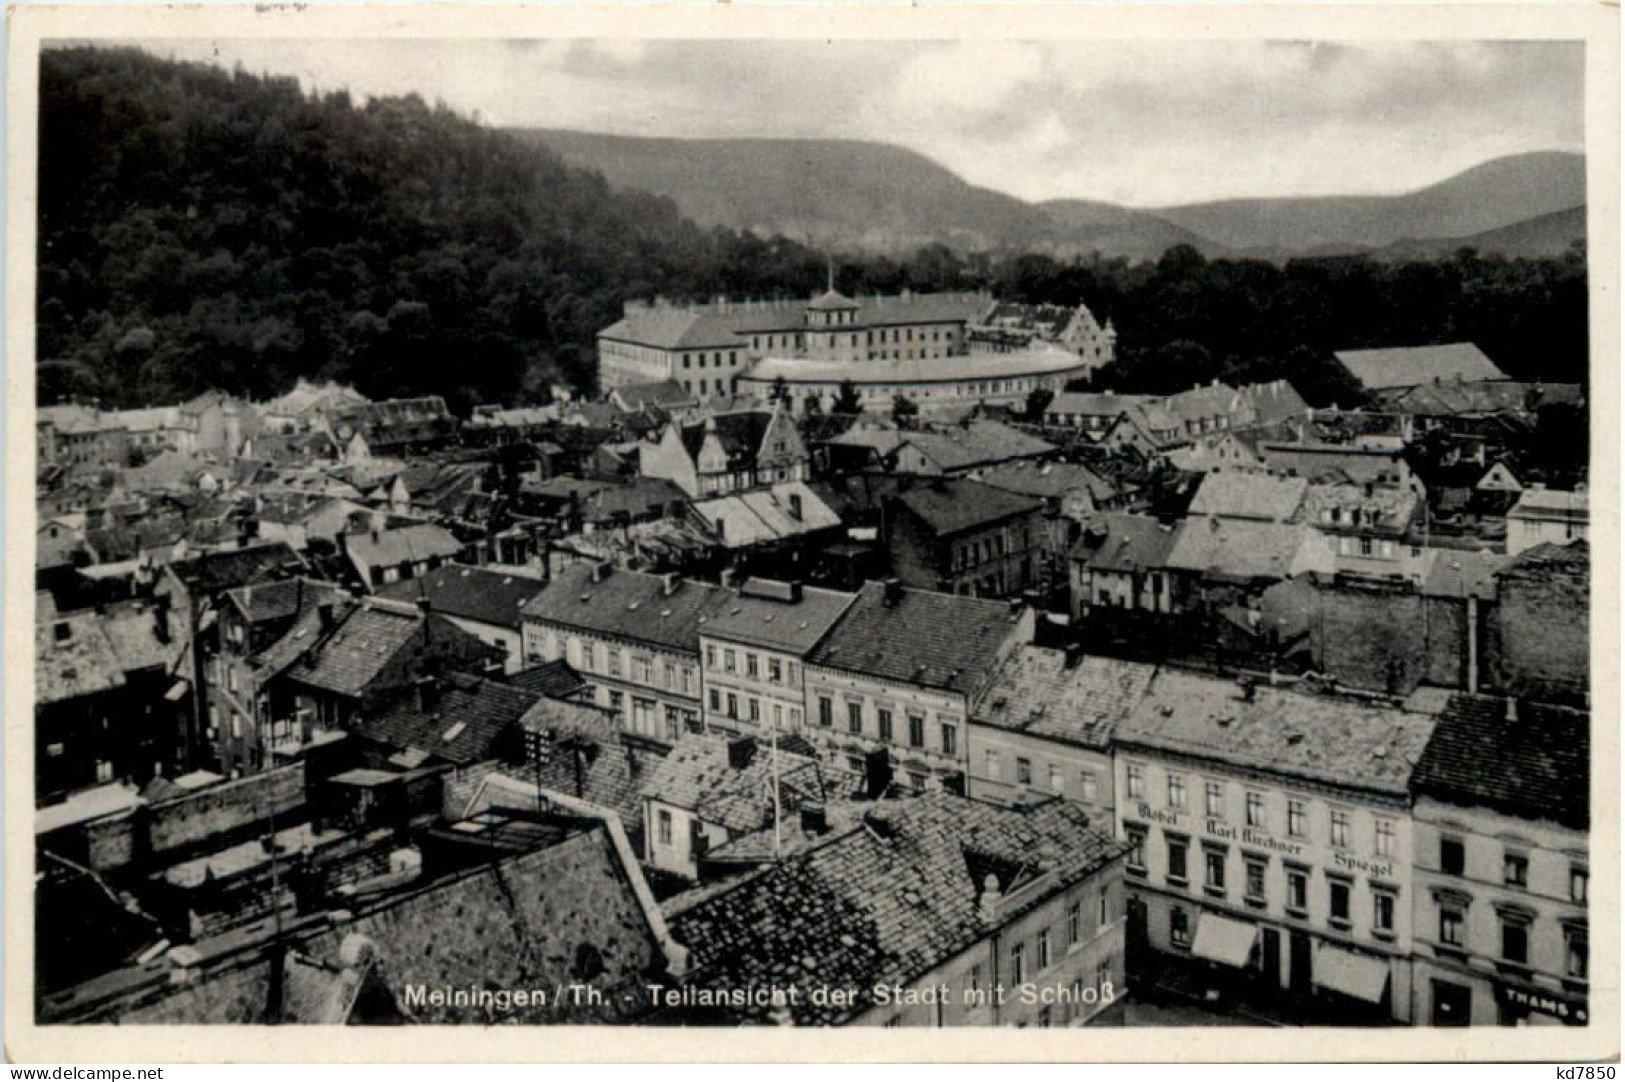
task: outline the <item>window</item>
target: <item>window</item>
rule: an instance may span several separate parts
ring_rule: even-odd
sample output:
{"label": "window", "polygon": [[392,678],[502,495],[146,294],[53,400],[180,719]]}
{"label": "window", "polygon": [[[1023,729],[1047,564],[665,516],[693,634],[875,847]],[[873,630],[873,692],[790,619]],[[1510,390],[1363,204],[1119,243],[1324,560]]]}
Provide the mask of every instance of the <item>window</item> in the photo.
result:
{"label": "window", "polygon": [[1588,979],[1588,931],[1577,927],[1565,927],[1564,931],[1566,947],[1565,958],[1565,974],[1569,979],[1582,980]]}
{"label": "window", "polygon": [[1373,887],[1372,897],[1373,903],[1372,927],[1374,934],[1385,937],[1393,935],[1395,928],[1396,897],[1391,891]]}
{"label": "window", "polygon": [[1465,857],[1464,843],[1459,838],[1447,837],[1440,837],[1439,858],[1440,870],[1443,874],[1460,876],[1464,873]]}
{"label": "window", "polygon": [[1509,851],[1504,854],[1504,881],[1506,885],[1526,888],[1528,884],[1528,859],[1526,854]]}
{"label": "window", "polygon": [[1287,831],[1290,837],[1305,837],[1306,815],[1306,809],[1303,801],[1289,799],[1287,803]]}
{"label": "window", "polygon": [[1098,901],[1098,923],[1101,928],[1108,926],[1111,922],[1110,890],[1103,886]]}
{"label": "window", "polygon": [[1139,798],[1143,796],[1144,779],[1143,774],[1143,768],[1137,764],[1129,764],[1126,769],[1126,780],[1127,796],[1131,798]]}
{"label": "window", "polygon": [[1503,916],[1501,928],[1502,935],[1501,940],[1502,944],[1501,953],[1503,959],[1508,962],[1520,965],[1528,964],[1528,923],[1522,919],[1510,916]]}
{"label": "window", "polygon": [[1226,854],[1222,849],[1207,848],[1204,852],[1205,868],[1205,888],[1210,894],[1223,895],[1225,888]]}
{"label": "window", "polygon": [[1066,927],[1067,945],[1072,946],[1078,944],[1081,940],[1081,904],[1075,901],[1068,907]]}
{"label": "window", "polygon": [[822,727],[829,728],[833,723],[833,704],[831,699],[826,696],[820,696],[818,700],[818,711],[819,723]]}
{"label": "window", "polygon": [[1188,878],[1188,841],[1169,836],[1167,840],[1167,878],[1170,883],[1183,886]]}
{"label": "window", "polygon": [[1265,902],[1265,879],[1267,864],[1263,859],[1247,858],[1245,862],[1246,869],[1245,880],[1245,899],[1249,904],[1259,905]]}
{"label": "window", "polygon": [[1262,827],[1264,823],[1264,805],[1263,794],[1255,791],[1248,791],[1245,798],[1246,808],[1246,824],[1251,827]]}
{"label": "window", "polygon": [[609,675],[617,677],[621,676],[621,669],[622,653],[620,649],[611,647],[606,649],[608,671]]}
{"label": "window", "polygon": [[909,724],[909,740],[910,746],[918,748],[923,747],[925,743],[925,717],[916,715],[910,715],[908,720]]}
{"label": "window", "polygon": [[1222,783],[1210,781],[1205,784],[1205,803],[1206,815],[1211,818],[1222,818],[1225,813],[1224,789]]}
{"label": "window", "polygon": [[1015,943],[1010,949],[1010,968],[1012,983],[1018,985],[1025,982],[1026,971],[1025,964],[1026,960],[1025,943]]}
{"label": "window", "polygon": [[1307,896],[1308,874],[1307,869],[1295,868],[1287,868],[1287,888],[1286,909],[1293,914],[1301,916],[1307,912]]}
{"label": "window", "polygon": [[1169,807],[1175,809],[1183,809],[1187,806],[1186,801],[1185,779],[1183,774],[1170,772],[1167,776],[1167,802]]}
{"label": "window", "polygon": [[1056,794],[1061,794],[1065,791],[1061,767],[1055,764],[1049,764],[1047,768],[1049,790]]}
{"label": "window", "polygon": [[1050,934],[1047,928],[1038,933],[1036,941],[1036,958],[1037,972],[1041,973],[1049,968],[1051,963],[1050,950]]}
{"label": "window", "polygon": [[1000,754],[995,749],[986,749],[985,754],[985,773],[988,778],[995,781],[1000,780]]}
{"label": "window", "polygon": [[720,690],[712,687],[709,691],[709,706],[712,712],[720,712],[721,708]]}
{"label": "window", "polygon": [[754,697],[747,698],[748,716],[751,722],[760,722],[761,718],[760,700]]}
{"label": "window", "polygon": [[1330,812],[1330,843],[1335,847],[1346,849],[1348,842],[1349,814],[1345,811],[1335,809]]}
{"label": "window", "polygon": [[661,845],[672,845],[672,816],[669,810],[660,809],[657,817],[658,825],[658,835]]}
{"label": "window", "polygon": [[745,658],[747,676],[751,678],[757,678],[759,675],[759,665],[758,656],[753,653],[746,653]]}
{"label": "window", "polygon": [[1351,922],[1351,893],[1349,881],[1339,879],[1332,879],[1328,881],[1329,899],[1329,919],[1332,924],[1347,927]]}
{"label": "window", "polygon": [[1080,776],[1080,790],[1082,802],[1094,804],[1098,798],[1098,788],[1097,777],[1093,771],[1083,770]]}
{"label": "window", "polygon": [[612,689],[608,692],[609,706],[614,710],[619,711],[623,704],[624,697],[622,691]]}
{"label": "window", "polygon": [[723,668],[726,673],[733,673],[736,671],[737,660],[736,653],[733,649],[724,649],[723,654]]}
{"label": "window", "polygon": [[769,659],[768,666],[768,670],[769,680],[774,683],[778,683],[782,682],[783,673],[782,668],[782,661],[778,658],[774,657]]}
{"label": "window", "polygon": [[1146,833],[1146,828],[1142,826],[1125,825],[1125,836],[1131,847],[1126,859],[1126,867],[1129,871],[1143,875],[1145,871],[1144,848]]}
{"label": "window", "polygon": [[1170,914],[1170,938],[1173,946],[1180,949],[1189,949],[1191,942],[1191,937],[1188,914],[1184,909],[1175,907]]}
{"label": "window", "polygon": [[1373,547],[1372,538],[1363,536],[1359,540],[1359,547],[1360,555],[1364,557],[1370,557],[1373,553]]}
{"label": "window", "polygon": [[1457,947],[1463,946],[1464,913],[1460,909],[1453,907],[1441,907],[1439,914],[1439,940],[1442,945]]}
{"label": "window", "polygon": [[969,989],[974,992],[980,992],[982,985],[982,972],[980,964],[973,964],[968,971],[966,982]]}
{"label": "window", "polygon": [[1029,759],[1019,756],[1016,760],[1016,780],[1019,785],[1030,785],[1032,778],[1032,765]]}
{"label": "window", "polygon": [[862,704],[858,702],[848,702],[848,731],[853,734],[861,734],[863,730],[862,719]]}
{"label": "window", "polygon": [[941,745],[942,753],[947,756],[957,756],[957,728],[955,724],[942,723],[941,728]]}
{"label": "window", "polygon": [[877,709],[878,735],[880,740],[890,742],[893,738],[893,715],[889,709]]}
{"label": "window", "polygon": [[1375,851],[1378,856],[1388,857],[1394,854],[1394,821],[1386,819],[1376,819],[1375,824]]}
{"label": "window", "polygon": [[1574,902],[1584,904],[1588,901],[1588,870],[1582,866],[1571,865],[1569,880],[1569,898]]}
{"label": "window", "polygon": [[739,718],[739,702],[737,694],[729,691],[726,695],[726,713],[729,718]]}

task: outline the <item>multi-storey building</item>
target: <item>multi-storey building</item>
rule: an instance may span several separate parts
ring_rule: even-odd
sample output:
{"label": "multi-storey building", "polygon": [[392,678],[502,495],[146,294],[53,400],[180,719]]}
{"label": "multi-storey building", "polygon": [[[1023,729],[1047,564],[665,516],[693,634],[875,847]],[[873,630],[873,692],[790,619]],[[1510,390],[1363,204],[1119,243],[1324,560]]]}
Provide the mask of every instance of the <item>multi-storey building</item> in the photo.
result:
{"label": "multi-storey building", "polygon": [[682,579],[675,574],[657,575],[615,569],[606,562],[564,566],[546,588],[521,609],[523,646],[526,666],[563,659],[590,684],[585,699],[611,711],[628,731],[669,742],[702,727],[699,634],[702,617],[708,617],[727,595],[721,586]]}
{"label": "multi-storey building", "polygon": [[1415,800],[1415,1020],[1435,1025],[1586,1025],[1589,1017],[1589,715],[1581,711],[1488,697],[1457,695],[1450,700],[1411,781]]}
{"label": "multi-storey building", "polygon": [[1320,697],[1163,669],[1152,681],[1148,693],[1116,731],[1116,813],[1121,836],[1133,846],[1127,870],[1131,893],[1131,942],[1192,963],[1217,987],[1288,999],[1297,1017],[1349,1021],[1409,1020],[1411,1008],[1411,773],[1433,729],[1433,718],[1361,701]]}
{"label": "multi-storey building", "polygon": [[967,479],[932,477],[905,486],[882,504],[881,537],[890,557],[894,574],[911,587],[982,597],[1001,597],[1017,594],[1035,583],[1042,556],[1044,505],[1039,500]]}
{"label": "multi-storey building", "polygon": [[1081,804],[1105,823],[1112,818],[1114,784],[1111,739],[1117,724],[1129,715],[1149,686],[1155,670],[1147,665],[1027,644],[1012,650],[990,684],[973,703],[970,726],[968,796],[1007,805],[1021,805],[1063,797]]}
{"label": "multi-storey building", "polygon": [[807,736],[825,752],[834,773],[845,772],[856,782],[864,777],[866,757],[877,748],[887,750],[895,776],[910,789],[921,790],[947,779],[962,786],[968,763],[967,721],[970,705],[1011,650],[1033,638],[1034,610],[1010,604],[905,588],[896,579],[866,585],[808,657],[805,665]]}
{"label": "multi-storey building", "polygon": [[698,628],[702,658],[703,714],[707,729],[750,734],[801,732],[804,722],[805,696],[804,664],[808,654],[854,600],[854,594],[805,587],[800,583],[753,579],[719,596],[717,606]]}
{"label": "multi-storey building", "polygon": [[645,442],[639,446],[639,469],[643,476],[669,479],[691,497],[720,495],[765,486],[806,480],[809,475],[809,454],[791,415],[776,404],[771,411],[755,410],[716,414],[696,423],[671,422],[655,442]]}

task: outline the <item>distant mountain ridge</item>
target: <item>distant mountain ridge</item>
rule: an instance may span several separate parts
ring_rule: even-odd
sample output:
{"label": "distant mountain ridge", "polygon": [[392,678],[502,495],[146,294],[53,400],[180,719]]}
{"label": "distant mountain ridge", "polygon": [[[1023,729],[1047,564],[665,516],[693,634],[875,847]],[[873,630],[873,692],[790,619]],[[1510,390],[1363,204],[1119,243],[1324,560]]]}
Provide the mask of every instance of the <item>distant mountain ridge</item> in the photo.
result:
{"label": "distant mountain ridge", "polygon": [[567,161],[600,171],[612,185],[670,197],[685,215],[702,224],[783,235],[814,244],[896,255],[936,241],[960,251],[1040,251],[1062,256],[1092,253],[1152,260],[1174,244],[1189,244],[1210,256],[1251,255],[1277,259],[1315,253],[1383,250],[1391,246],[1417,251],[1453,250],[1470,237],[1482,250],[1517,254],[1560,251],[1584,233],[1585,157],[1567,152],[1536,152],[1495,159],[1415,192],[1391,196],[1325,196],[1276,199],[1236,199],[1144,210],[1077,198],[1032,203],[970,183],[922,154],[893,145],[849,140],[648,138],[545,129],[522,129],[514,134],[549,147]]}

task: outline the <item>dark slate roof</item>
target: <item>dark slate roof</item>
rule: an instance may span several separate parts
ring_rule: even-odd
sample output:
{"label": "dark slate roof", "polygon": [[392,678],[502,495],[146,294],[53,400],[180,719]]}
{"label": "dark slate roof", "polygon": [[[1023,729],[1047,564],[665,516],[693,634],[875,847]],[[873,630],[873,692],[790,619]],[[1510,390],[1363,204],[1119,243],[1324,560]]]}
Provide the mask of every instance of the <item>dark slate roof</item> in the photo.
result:
{"label": "dark slate roof", "polygon": [[694,401],[694,396],[675,381],[665,380],[653,382],[627,385],[616,388],[613,394],[629,409],[640,409],[650,405],[665,407],[691,405]]}
{"label": "dark slate roof", "polygon": [[356,698],[366,692],[393,658],[410,644],[421,643],[426,623],[433,634],[451,636],[467,635],[443,618],[431,616],[427,620],[418,612],[407,613],[367,603],[337,614],[337,626],[324,637],[319,631],[317,614],[307,610],[285,637],[259,656],[263,662],[274,654],[280,661],[284,643],[292,643],[292,656],[281,665],[294,664],[288,675],[301,684]]}
{"label": "dark slate roof", "polygon": [[813,647],[852,602],[854,594],[809,587],[803,589],[798,603],[753,594],[761,580],[752,580],[740,591],[730,590],[719,596],[719,602],[701,630],[702,634],[748,644],[800,653]]}
{"label": "dark slate roof", "polygon": [[379,597],[410,603],[427,598],[431,610],[450,616],[518,630],[522,606],[542,592],[546,585],[541,579],[510,574],[485,568],[448,563],[419,577],[380,587],[376,592]]}
{"label": "dark slate roof", "polygon": [[1249,702],[1238,682],[1164,668],[1153,679],[1148,693],[1116,732],[1118,746],[1150,748],[1359,790],[1403,796],[1435,722],[1431,717],[1356,700],[1318,696],[1271,687],[1256,687]]}
{"label": "dark slate roof", "polygon": [[343,539],[346,550],[351,558],[370,566],[391,566],[433,558],[454,556],[461,551],[461,545],[453,535],[442,527],[432,523],[418,523],[384,530],[350,534]]}
{"label": "dark slate roof", "polygon": [[1449,380],[1475,381],[1484,380],[1503,380],[1507,377],[1471,342],[1427,346],[1337,351],[1333,354],[1367,389],[1376,390],[1414,386]]}
{"label": "dark slate roof", "polygon": [[1029,461],[1015,461],[1002,464],[986,472],[979,480],[989,485],[1010,492],[1036,497],[1062,497],[1082,491],[1096,504],[1112,499],[1119,494],[1116,486],[1086,465],[1079,463],[1055,462],[1040,465]]}
{"label": "dark slate roof", "polygon": [[352,720],[350,728],[358,735],[398,751],[414,749],[429,753],[430,759],[461,765],[492,759],[506,739],[516,751],[520,745],[518,727],[523,717],[538,704],[539,694],[472,675],[453,673],[436,680],[427,711],[422,706],[418,687],[404,688]]}
{"label": "dark slate roof", "polygon": [[305,570],[306,564],[293,549],[282,541],[248,548],[216,552],[170,563],[167,567],[192,593],[211,594]]}
{"label": "dark slate roof", "polygon": [[562,658],[507,675],[504,679],[513,686],[554,699],[568,698],[580,692],[587,684]]}
{"label": "dark slate roof", "polygon": [[[835,833],[723,891],[705,896],[667,917],[673,936],[690,949],[689,986],[721,988],[765,986],[802,988],[790,1011],[797,1025],[830,1025],[844,1022],[874,1005],[865,994],[850,1004],[813,1003],[805,992],[814,987],[868,989],[879,984],[910,984],[1032,908],[1118,858],[1126,850],[1077,805],[1057,800],[1028,811],[1001,808],[942,793],[876,806],[860,825]],[[1004,906],[990,922],[979,910],[980,895],[986,875],[995,874],[1005,895],[1045,874],[1054,876],[1053,886],[1035,888],[1023,902]],[[766,1021],[771,1006],[740,1008],[737,1017]]]}
{"label": "dark slate roof", "polygon": [[226,596],[243,614],[250,623],[283,619],[294,615],[300,610],[325,601],[337,601],[347,597],[344,590],[330,583],[302,577],[249,585],[228,592]]}
{"label": "dark slate roof", "polygon": [[1091,516],[1085,525],[1084,532],[1071,551],[1071,559],[1098,570],[1136,572],[1165,567],[1178,535],[1178,525],[1165,525],[1151,516],[1120,513],[1102,513]]}
{"label": "dark slate roof", "polygon": [[1519,701],[1516,718],[1508,719],[1505,699],[1457,693],[1442,712],[1412,779],[1412,792],[1461,806],[1484,806],[1519,818],[1549,820],[1580,831],[1589,829],[1589,787],[1590,771],[1589,712]]}
{"label": "dark slate roof", "polygon": [[992,673],[997,656],[1018,629],[1016,619],[1007,603],[914,589],[901,589],[898,603],[887,605],[885,583],[868,583],[821,643],[807,656],[807,664],[860,673],[905,684],[916,684],[972,695]]}
{"label": "dark slate roof", "polygon": [[975,481],[961,478],[932,478],[900,492],[895,498],[940,536],[947,536],[997,523],[1012,517],[1041,510],[1043,505],[1037,500]]}
{"label": "dark slate roof", "polygon": [[680,579],[673,592],[666,596],[662,576],[613,568],[602,581],[592,582],[593,565],[584,563],[565,568],[522,610],[525,617],[688,653],[697,653],[700,623],[727,594],[720,585]]}
{"label": "dark slate roof", "polygon": [[1064,651],[1024,644],[1011,653],[972,709],[973,723],[1105,751],[1117,724],[1128,717],[1148,689],[1155,671],[1153,666],[1103,657],[1082,657],[1069,667]]}

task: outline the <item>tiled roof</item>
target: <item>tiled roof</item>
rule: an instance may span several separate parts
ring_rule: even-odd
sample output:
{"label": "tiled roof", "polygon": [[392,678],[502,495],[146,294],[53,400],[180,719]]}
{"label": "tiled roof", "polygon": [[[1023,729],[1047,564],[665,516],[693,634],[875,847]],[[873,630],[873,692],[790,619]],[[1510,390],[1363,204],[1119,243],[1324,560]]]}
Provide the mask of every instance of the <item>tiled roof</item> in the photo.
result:
{"label": "tiled roof", "polygon": [[1189,515],[1215,515],[1230,518],[1262,520],[1268,522],[1284,522],[1292,519],[1297,512],[1308,488],[1307,480],[1252,472],[1216,471],[1205,475],[1188,509]]}
{"label": "tiled roof", "polygon": [[807,664],[863,674],[903,684],[917,684],[972,696],[993,672],[995,660],[1018,631],[1017,618],[1006,603],[913,589],[900,589],[897,603],[887,605],[885,583],[869,583],[817,647],[808,655]]}
{"label": "tiled roof", "polygon": [[1043,504],[1031,497],[1014,493],[966,478],[931,478],[922,480],[898,493],[896,499],[940,536],[947,536],[999,522],[1016,516],[1040,511]]}
{"label": "tiled roof", "polygon": [[810,587],[802,588],[799,601],[793,602],[760,596],[759,583],[748,581],[743,591],[730,590],[723,596],[700,631],[704,635],[752,645],[801,653],[811,649],[853,601],[855,594]]}
{"label": "tiled roof", "polygon": [[1229,417],[1229,427],[1238,428],[1252,424],[1255,420],[1251,399],[1230,386],[1216,382],[1168,395],[1160,400],[1160,405],[1170,419],[1180,424],[1218,417]]}
{"label": "tiled roof", "polygon": [[[709,348],[738,349],[748,344],[741,335],[766,331],[794,331],[806,327],[807,301],[792,300],[764,302],[730,302],[723,305],[670,306],[666,305],[638,306],[627,312],[624,318],[598,333],[602,337],[662,348]],[[853,327],[929,322],[964,322],[974,319],[989,304],[987,296],[975,293],[925,293],[899,296],[855,298],[851,303],[858,310]]]}
{"label": "tiled roof", "polygon": [[663,576],[615,569],[599,582],[592,581],[594,569],[589,563],[566,567],[522,610],[525,617],[687,653],[696,653],[701,619],[709,614],[725,595],[721,585],[678,579],[670,596],[665,593]]}
{"label": "tiled roof", "polygon": [[1119,493],[1115,485],[1087,466],[1079,463],[1053,462],[1040,465],[1029,461],[1015,461],[1001,464],[986,472],[980,479],[983,483],[1011,492],[1036,497],[1062,498],[1076,492],[1085,493],[1094,504],[1114,499]]}
{"label": "tiled roof", "polygon": [[435,680],[427,710],[421,704],[419,687],[405,688],[353,719],[349,728],[362,737],[398,751],[415,749],[428,753],[430,759],[462,765],[491,758],[505,741],[516,751],[521,744],[518,726],[524,716],[537,705],[540,695],[510,685],[470,675],[453,673]]}
{"label": "tiled roof", "polygon": [[306,566],[302,558],[285,543],[276,542],[249,548],[216,552],[170,563],[166,570],[176,576],[191,592],[209,595],[249,584],[304,571]]}
{"label": "tiled roof", "polygon": [[1459,694],[1453,696],[1442,714],[1412,779],[1412,792],[1463,806],[1484,806],[1521,818],[1550,820],[1579,831],[1589,829],[1590,716],[1587,712],[1529,702],[1518,702],[1515,717],[1508,719],[1505,699]]}
{"label": "tiled roof", "polygon": [[347,598],[345,591],[333,584],[309,578],[302,577],[246,586],[228,592],[226,596],[244,615],[251,624],[294,616],[302,608],[307,608],[325,601],[339,601]]}
{"label": "tiled roof", "polygon": [[1193,518],[1184,521],[1168,557],[1167,565],[1174,569],[1220,576],[1249,579],[1283,579],[1294,573],[1295,563],[1304,546],[1307,533],[1302,525],[1211,517]]}
{"label": "tiled roof", "polygon": [[613,393],[626,408],[636,410],[651,405],[665,407],[694,405],[694,396],[675,381],[665,380],[653,382],[625,385],[616,388]]}
{"label": "tiled roof", "polygon": [[375,531],[348,534],[344,538],[345,551],[357,562],[366,566],[392,566],[404,563],[455,556],[463,548],[455,537],[442,527],[430,522]]}
{"label": "tiled roof", "polygon": [[1497,576],[1543,575],[1552,572],[1588,575],[1590,566],[1589,543],[1585,540],[1577,540],[1564,544],[1546,542],[1523,551],[1503,565]]}
{"label": "tiled roof", "polygon": [[[1421,498],[1411,489],[1394,484],[1364,485],[1342,482],[1338,483],[1308,483],[1295,521],[1322,529],[1352,529],[1356,527],[1364,531],[1403,535],[1420,510]],[[1353,516],[1358,510],[1361,520],[1355,524]],[[1336,517],[1328,521],[1327,512]]]}
{"label": "tiled roof", "polygon": [[1113,417],[1131,406],[1152,400],[1153,396],[1094,392],[1062,392],[1054,397],[1045,411],[1046,415],[1067,414]]}
{"label": "tiled roof", "polygon": [[1508,518],[1528,518],[1582,521],[1588,519],[1589,495],[1586,491],[1564,491],[1548,489],[1526,489],[1508,514]]}
{"label": "tiled roof", "polygon": [[514,686],[554,699],[566,699],[576,694],[586,686],[584,681],[562,658],[506,675],[505,680]]}
{"label": "tiled roof", "polygon": [[1155,672],[1153,666],[1103,657],[1085,656],[1069,668],[1064,651],[1023,644],[1010,654],[972,708],[972,723],[1102,750],[1107,748],[1116,725],[1127,717],[1145,694]]}
{"label": "tiled roof", "polygon": [[1335,351],[1333,356],[1369,390],[1408,387],[1450,380],[1474,381],[1483,380],[1503,380],[1507,377],[1471,342],[1427,346]]}
{"label": "tiled roof", "polygon": [[1004,353],[977,352],[926,359],[824,360],[801,357],[765,357],[750,368],[741,378],[753,384],[767,384],[781,378],[792,386],[805,383],[828,384],[849,381],[860,387],[868,384],[903,385],[1018,378],[1026,376],[1068,374],[1086,375],[1089,365],[1075,353],[1048,345]]}
{"label": "tiled roof", "polygon": [[[737,549],[793,538],[814,531],[839,527],[843,521],[804,481],[776,483],[770,489],[742,492],[695,502],[691,508],[718,537],[724,547]],[[792,514],[792,499],[799,501],[800,514]]]}
{"label": "tiled roof", "polygon": [[[298,651],[289,676],[301,684],[352,697],[363,695],[397,654],[410,643],[421,640],[425,621],[419,613],[405,614],[369,604],[349,607],[348,611],[338,613],[336,627],[325,636],[309,627],[310,620],[302,618],[282,641],[293,639],[297,645],[308,639],[311,644]],[[454,635],[463,633],[442,618],[432,617],[436,633]],[[278,650],[279,643],[266,651],[266,656]]]}
{"label": "tiled roof", "polygon": [[624,484],[606,486],[586,499],[585,517],[588,522],[605,522],[619,516],[638,517],[649,515],[664,515],[672,506],[686,501],[686,493],[667,478],[637,477]]}
{"label": "tiled roof", "polygon": [[379,597],[410,603],[427,598],[431,610],[450,616],[518,630],[522,606],[542,592],[547,583],[540,579],[509,574],[486,568],[447,563],[418,577],[381,587],[376,592]]}
{"label": "tiled roof", "polygon": [[1163,668],[1153,678],[1148,694],[1116,731],[1117,744],[1166,751],[1393,796],[1405,796],[1413,770],[1435,725],[1431,717],[1359,701],[1315,696],[1266,686],[1255,688],[1250,702],[1237,682]]}
{"label": "tiled roof", "polygon": [[[797,1025],[836,1025],[873,1006],[866,995],[853,1002],[814,1002],[806,992],[815,987],[868,989],[881,984],[909,984],[956,956],[1014,918],[1119,857],[1125,849],[1075,805],[1057,800],[1028,811],[1004,809],[942,793],[876,807],[862,825],[835,833],[723,891],[701,899],[667,918],[674,936],[691,950],[689,984],[704,987],[799,987],[803,992],[789,1011]],[[1003,871],[1003,891],[1051,875],[1054,886],[1035,886],[1027,904],[1006,905],[990,922],[980,913],[979,900],[985,876]],[[740,1008],[738,1016],[766,1021],[771,1006]]]}
{"label": "tiled roof", "polygon": [[759,740],[748,764],[740,770],[730,764],[730,740],[710,735],[689,734],[680,739],[669,754],[655,766],[642,787],[643,796],[692,812],[700,820],[737,832],[752,832],[770,824],[774,806],[772,793],[775,780],[779,791],[779,809],[785,814],[796,812],[803,804],[821,804],[827,796],[818,759],[779,748],[775,757],[766,740]]}
{"label": "tiled roof", "polygon": [[185,643],[177,633],[160,636],[158,628],[159,616],[155,609],[147,605],[113,607],[99,622],[106,635],[123,670],[128,673],[143,669],[157,668],[173,674],[185,650]]}
{"label": "tiled roof", "polygon": [[1584,401],[1583,388],[1578,384],[1548,384],[1507,381],[1450,381],[1413,387],[1395,396],[1388,408],[1403,413],[1424,416],[1456,416],[1508,412],[1521,412],[1547,404],[1578,404]]}
{"label": "tiled roof", "polygon": [[1071,560],[1084,562],[1090,568],[1105,571],[1141,572],[1166,566],[1182,524],[1167,525],[1150,516],[1120,513],[1100,513],[1091,516],[1085,525],[1083,535],[1071,550]]}
{"label": "tiled roof", "polygon": [[[101,621],[93,611],[69,616],[58,616],[49,622],[35,623],[35,703],[44,705],[122,687],[125,682],[123,667],[111,641],[104,631]],[[59,628],[66,629],[66,638],[59,638]]]}
{"label": "tiled roof", "polygon": [[1283,378],[1268,382],[1245,385],[1238,388],[1239,393],[1247,402],[1253,414],[1252,425],[1265,425],[1274,424],[1287,419],[1304,417],[1308,411],[1307,404],[1290,382]]}
{"label": "tiled roof", "polygon": [[1389,478],[1401,477],[1409,470],[1399,451],[1348,444],[1264,442],[1258,445],[1257,452],[1268,470],[1321,482],[1380,483]]}

